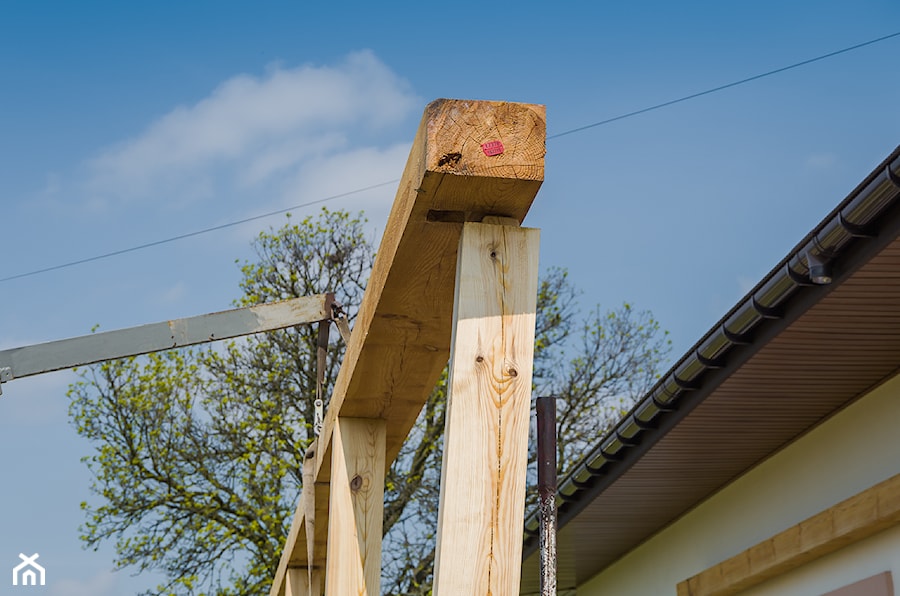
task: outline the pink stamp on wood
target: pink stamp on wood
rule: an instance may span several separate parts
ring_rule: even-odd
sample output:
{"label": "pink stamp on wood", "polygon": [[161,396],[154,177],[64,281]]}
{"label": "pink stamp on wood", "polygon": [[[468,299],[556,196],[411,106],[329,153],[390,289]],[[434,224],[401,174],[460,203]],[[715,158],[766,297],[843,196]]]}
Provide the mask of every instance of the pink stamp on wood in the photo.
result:
{"label": "pink stamp on wood", "polygon": [[498,140],[494,141],[490,141],[482,144],[481,147],[486,156],[494,156],[502,154],[504,151],[504,147],[501,141]]}

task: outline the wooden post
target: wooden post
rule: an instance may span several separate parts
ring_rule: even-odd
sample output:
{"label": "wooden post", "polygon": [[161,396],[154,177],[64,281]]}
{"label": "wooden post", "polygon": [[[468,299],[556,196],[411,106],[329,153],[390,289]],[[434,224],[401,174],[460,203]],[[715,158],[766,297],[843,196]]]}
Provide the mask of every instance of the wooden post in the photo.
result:
{"label": "wooden post", "polygon": [[460,240],[451,348],[450,391],[448,399],[435,566],[434,596],[483,595],[513,595],[519,592],[529,422],[538,270],[539,230],[518,228],[516,222],[501,218],[485,218],[486,223],[465,223]]}
{"label": "wooden post", "polygon": [[322,592],[321,583],[321,573],[317,570],[310,571],[306,568],[288,568],[286,580],[286,596],[320,596]]}
{"label": "wooden post", "polygon": [[[321,596],[323,592],[322,587],[327,538],[327,516],[323,519],[319,517],[316,524],[314,518],[320,507],[327,510],[327,504],[329,500],[329,483],[313,482],[309,475],[304,475],[304,485],[286,543],[295,547],[284,550],[270,592],[270,596]],[[316,442],[307,449],[307,459],[304,463],[304,473],[315,464],[314,450],[318,448]],[[307,518],[307,511],[312,511],[313,523]]]}
{"label": "wooden post", "polygon": [[376,596],[380,595],[381,551],[385,463],[385,424],[383,420],[338,417],[332,438],[331,484],[329,506],[327,555],[325,592],[327,596],[367,595]]}
{"label": "wooden post", "polygon": [[307,583],[306,569],[298,568],[288,568],[286,580],[286,596],[310,596]]}
{"label": "wooden post", "polygon": [[[308,596],[321,596],[322,592],[321,571],[314,567],[318,558],[316,539],[316,508],[315,471],[316,463],[315,454],[318,449],[318,441],[313,441],[307,449],[303,466],[302,476],[304,489],[301,494],[303,512],[303,521],[305,526],[306,536],[307,564],[305,571],[305,578]],[[307,486],[313,490],[306,490]]]}

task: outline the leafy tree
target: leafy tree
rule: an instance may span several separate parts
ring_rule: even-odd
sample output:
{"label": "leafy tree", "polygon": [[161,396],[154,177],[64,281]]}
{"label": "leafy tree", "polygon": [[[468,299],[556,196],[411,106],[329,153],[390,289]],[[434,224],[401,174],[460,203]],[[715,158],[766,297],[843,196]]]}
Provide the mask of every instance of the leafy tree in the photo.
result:
{"label": "leafy tree", "polygon": [[[100,364],[81,371],[81,380],[70,387],[70,415],[79,433],[96,444],[95,452],[84,459],[94,475],[92,488],[100,504],[81,503],[86,515],[82,539],[93,548],[108,540],[116,543],[118,567],[161,570],[170,580],[155,593],[267,594],[301,487],[303,452],[312,438],[313,400],[316,382],[316,329],[308,325],[207,348],[173,351]],[[656,377],[656,369],[668,352],[668,341],[651,315],[626,305],[605,313],[595,308],[580,325],[576,293],[563,269],[550,269],[539,286],[534,381],[538,393],[559,395],[560,470],[564,472]],[[332,291],[350,310],[359,305],[374,255],[363,229],[363,221],[344,212],[323,210],[319,216],[260,235],[255,242],[258,261],[242,265],[241,306]],[[391,594],[430,594],[447,384],[446,371],[432,392],[400,454],[388,472],[385,500],[384,591]],[[339,339],[330,346],[325,394],[329,394],[344,349]]]}

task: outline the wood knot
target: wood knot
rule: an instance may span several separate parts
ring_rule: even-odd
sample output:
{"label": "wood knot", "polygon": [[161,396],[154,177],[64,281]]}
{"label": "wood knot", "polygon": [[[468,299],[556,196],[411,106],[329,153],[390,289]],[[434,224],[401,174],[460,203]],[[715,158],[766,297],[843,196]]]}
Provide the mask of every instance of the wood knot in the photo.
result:
{"label": "wood knot", "polygon": [[456,166],[460,161],[462,157],[462,154],[457,152],[450,152],[452,153],[447,153],[440,157],[438,163],[438,167],[448,166]]}
{"label": "wood knot", "polygon": [[515,368],[511,368],[507,370],[509,376],[513,377],[517,377],[518,373],[516,369]]}
{"label": "wood knot", "polygon": [[477,363],[481,363],[484,361],[484,357],[480,355],[476,357],[476,361]]}
{"label": "wood knot", "polygon": [[354,492],[359,491],[363,484],[363,480],[361,476],[357,474],[351,479],[350,484],[350,489]]}

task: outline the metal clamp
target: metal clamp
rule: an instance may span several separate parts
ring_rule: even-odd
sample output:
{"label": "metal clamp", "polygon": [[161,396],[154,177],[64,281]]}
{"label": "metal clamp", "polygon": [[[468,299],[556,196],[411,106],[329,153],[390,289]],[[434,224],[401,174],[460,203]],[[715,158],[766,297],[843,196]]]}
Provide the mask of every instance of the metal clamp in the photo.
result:
{"label": "metal clamp", "polygon": [[337,300],[333,300],[331,304],[332,314],[332,320],[338,329],[342,339],[347,346],[349,344],[351,333],[347,316],[341,304]]}
{"label": "metal clamp", "polygon": [[314,421],[313,426],[314,434],[317,438],[321,433],[324,423],[324,403],[322,399],[314,399]]}
{"label": "metal clamp", "polygon": [[330,321],[324,320],[319,322],[317,342],[317,363],[316,392],[314,402],[314,413],[313,430],[316,437],[320,436],[324,422],[324,397],[325,371],[329,338]]}
{"label": "metal clamp", "polygon": [[340,303],[334,299],[333,294],[329,293],[326,308],[331,310],[331,318],[319,322],[317,342],[317,365],[316,396],[314,400],[314,410],[313,431],[316,438],[320,435],[323,429],[325,413],[324,395],[326,359],[329,342],[329,330],[331,321],[336,325],[345,344],[349,344],[351,332],[347,316]]}

